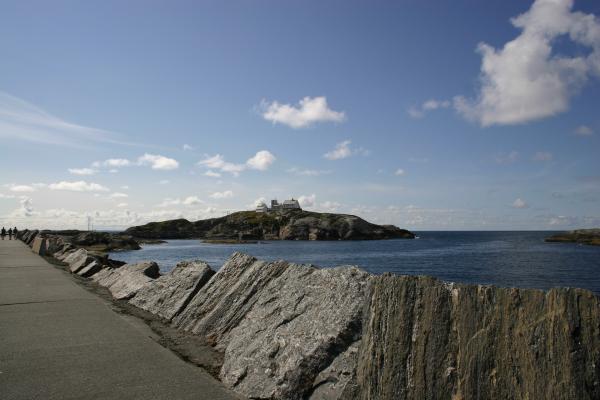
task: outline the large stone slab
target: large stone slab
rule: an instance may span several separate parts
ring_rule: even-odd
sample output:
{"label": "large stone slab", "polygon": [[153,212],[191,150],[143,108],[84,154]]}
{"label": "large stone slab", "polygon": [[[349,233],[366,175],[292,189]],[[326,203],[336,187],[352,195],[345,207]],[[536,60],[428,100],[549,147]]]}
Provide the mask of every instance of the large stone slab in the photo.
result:
{"label": "large stone slab", "polygon": [[32,243],[32,251],[42,256],[46,255],[46,248],[47,248],[46,244],[47,242],[45,238],[39,236],[37,237],[36,237]]}
{"label": "large stone slab", "polygon": [[159,266],[154,262],[143,262],[141,263],[124,265],[118,268],[106,268],[93,275],[92,279],[102,286],[106,287],[111,293],[114,298],[119,299],[129,299],[134,296],[143,286],[148,284],[160,276],[159,271]]}
{"label": "large stone slab", "polygon": [[133,305],[157,315],[165,319],[170,320],[181,312],[198,292],[208,281],[215,273],[206,263],[199,261],[184,261],[177,264],[175,268],[167,274],[163,275],[141,288],[133,298],[129,302]]}
{"label": "large stone slab", "polygon": [[234,253],[230,258],[180,314],[173,319],[173,325],[178,328],[204,336],[220,348],[226,347],[230,331],[238,325],[252,307],[257,298],[257,294],[273,279],[278,276],[290,265],[285,262],[275,262],[269,263],[257,260],[253,257],[240,253]]}
{"label": "large stone slab", "polygon": [[[322,270],[312,266],[285,263],[286,267],[282,273],[274,277],[256,293],[252,308],[230,333],[230,339],[225,351],[224,363],[221,372],[221,378],[223,382],[245,396],[251,398],[302,399],[314,390],[313,383],[320,372],[331,364],[339,353],[343,352],[359,338],[363,307],[368,288],[369,274],[356,267],[340,267]],[[329,380],[342,379],[343,368],[328,371]],[[328,390],[338,394],[345,388],[343,383],[336,387],[332,387]]]}

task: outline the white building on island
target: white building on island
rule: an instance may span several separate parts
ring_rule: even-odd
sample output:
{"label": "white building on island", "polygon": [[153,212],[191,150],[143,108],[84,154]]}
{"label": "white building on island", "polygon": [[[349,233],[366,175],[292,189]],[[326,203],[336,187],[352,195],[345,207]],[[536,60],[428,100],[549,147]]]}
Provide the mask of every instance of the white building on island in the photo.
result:
{"label": "white building on island", "polygon": [[271,205],[270,209],[264,202],[261,202],[257,205],[256,212],[261,213],[265,213],[274,211],[289,210],[301,210],[298,200],[291,198],[292,199],[286,200],[282,203],[280,203],[276,200],[271,200]]}

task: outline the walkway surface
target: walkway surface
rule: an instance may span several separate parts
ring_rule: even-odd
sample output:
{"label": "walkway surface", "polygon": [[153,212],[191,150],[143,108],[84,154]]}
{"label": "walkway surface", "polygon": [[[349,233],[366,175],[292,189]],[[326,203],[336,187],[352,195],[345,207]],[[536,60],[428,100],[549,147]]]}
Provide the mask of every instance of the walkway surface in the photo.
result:
{"label": "walkway surface", "polygon": [[151,330],[133,317],[124,316],[112,310],[109,303],[80,286],[65,272],[49,264],[20,241],[0,241],[0,399],[197,399],[216,400],[237,398],[216,380],[199,368],[185,362],[153,340]]}

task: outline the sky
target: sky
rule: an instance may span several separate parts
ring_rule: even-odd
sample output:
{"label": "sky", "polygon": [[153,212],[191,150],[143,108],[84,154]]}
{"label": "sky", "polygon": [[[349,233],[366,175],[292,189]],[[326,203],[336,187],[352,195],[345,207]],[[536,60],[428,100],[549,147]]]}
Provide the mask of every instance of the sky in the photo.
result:
{"label": "sky", "polygon": [[101,1],[2,1],[0,33],[0,225],[24,228],[74,228],[119,229],[152,221],[182,218],[194,220],[221,216],[236,210],[253,209],[260,200],[296,198],[306,210],[355,214],[372,222],[390,224],[413,230],[559,230],[600,226],[600,3],[592,0],[466,1]]}

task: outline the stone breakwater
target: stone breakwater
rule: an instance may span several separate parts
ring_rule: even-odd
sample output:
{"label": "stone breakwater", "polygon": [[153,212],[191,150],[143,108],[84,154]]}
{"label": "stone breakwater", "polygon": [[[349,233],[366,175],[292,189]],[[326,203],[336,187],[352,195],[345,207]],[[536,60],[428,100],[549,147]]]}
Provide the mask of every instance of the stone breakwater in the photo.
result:
{"label": "stone breakwater", "polygon": [[225,356],[219,376],[225,385],[250,399],[570,399],[600,399],[600,303],[597,297],[587,290],[566,288],[547,291],[445,283],[434,278],[418,276],[371,275],[356,267],[348,266],[326,269],[280,261],[268,263],[237,252],[216,273],[201,261],[182,262],[168,274],[160,275],[157,264],[150,262],[123,266],[62,241],[59,237],[26,231],[18,236],[40,254],[51,255],[67,264],[71,272],[88,278],[107,288],[113,296],[156,315],[179,330],[204,337]]}

